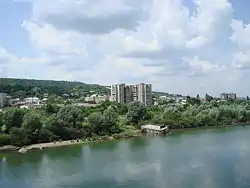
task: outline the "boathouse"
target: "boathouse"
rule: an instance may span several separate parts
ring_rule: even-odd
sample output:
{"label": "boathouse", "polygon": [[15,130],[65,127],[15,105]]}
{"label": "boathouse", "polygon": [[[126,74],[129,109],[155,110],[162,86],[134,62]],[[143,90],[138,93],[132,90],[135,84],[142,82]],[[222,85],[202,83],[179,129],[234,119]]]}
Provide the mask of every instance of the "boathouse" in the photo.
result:
{"label": "boathouse", "polygon": [[145,125],[141,126],[141,131],[145,133],[149,133],[160,134],[168,133],[167,132],[169,129],[167,125]]}

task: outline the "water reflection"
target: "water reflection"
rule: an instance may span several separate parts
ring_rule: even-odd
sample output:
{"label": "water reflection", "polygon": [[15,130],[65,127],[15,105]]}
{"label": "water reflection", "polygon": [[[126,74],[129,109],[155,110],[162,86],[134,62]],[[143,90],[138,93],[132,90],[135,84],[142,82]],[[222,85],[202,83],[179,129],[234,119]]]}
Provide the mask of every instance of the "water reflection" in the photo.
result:
{"label": "water reflection", "polygon": [[131,150],[135,150],[140,149],[146,146],[147,145],[148,145],[150,138],[148,137],[141,137],[143,138],[133,139],[129,140],[129,145],[131,149]]}
{"label": "water reflection", "polygon": [[[250,163],[248,162],[250,157],[250,151],[248,147],[250,143],[249,137],[250,131],[250,127],[246,129],[239,128],[216,132],[210,131],[189,134],[181,133],[173,136],[159,137],[148,137],[131,140],[116,141],[63,148],[52,148],[41,151],[28,153],[23,155],[13,154],[12,158],[7,157],[5,162],[2,161],[0,165],[0,187],[23,188],[78,188],[82,187],[87,188],[97,188],[101,187],[116,188],[120,187],[141,188],[149,187],[158,188],[235,188],[250,187]],[[14,162],[15,160],[20,161],[21,157],[22,162]],[[12,176],[13,172],[19,176]]]}
{"label": "water reflection", "polygon": [[82,149],[83,145],[79,144],[80,145],[76,144],[78,145],[64,146],[66,147],[49,148],[44,149],[44,150],[43,154],[45,155],[51,160],[61,159],[66,160],[68,159],[69,160],[72,158],[81,158],[82,154]]}
{"label": "water reflection", "polygon": [[116,149],[117,145],[118,147],[119,141],[115,140],[111,141],[107,141],[103,142],[90,143],[89,145],[89,148],[92,150],[107,150],[111,151],[115,149]]}

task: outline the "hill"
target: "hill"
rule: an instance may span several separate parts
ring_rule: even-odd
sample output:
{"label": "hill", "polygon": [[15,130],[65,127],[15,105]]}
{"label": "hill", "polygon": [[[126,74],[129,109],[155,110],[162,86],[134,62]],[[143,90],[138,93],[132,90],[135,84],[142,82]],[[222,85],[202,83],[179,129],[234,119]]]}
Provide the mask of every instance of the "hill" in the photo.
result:
{"label": "hill", "polygon": [[[73,97],[85,96],[88,94],[94,93],[103,94],[109,94],[110,90],[105,86],[94,84],[88,84],[80,82],[63,81],[47,80],[24,79],[6,78],[0,78],[0,92],[6,93],[14,97],[24,97],[34,95],[39,96],[45,93],[59,95],[67,94],[72,96]],[[168,95],[167,93],[157,92],[153,92],[153,95],[158,97],[160,95]]]}

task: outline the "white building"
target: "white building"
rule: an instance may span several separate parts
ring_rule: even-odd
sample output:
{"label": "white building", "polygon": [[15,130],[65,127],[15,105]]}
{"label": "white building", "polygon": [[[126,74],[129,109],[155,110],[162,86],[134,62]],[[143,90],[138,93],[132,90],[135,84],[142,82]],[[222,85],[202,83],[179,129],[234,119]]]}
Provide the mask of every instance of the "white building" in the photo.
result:
{"label": "white building", "polygon": [[109,99],[109,96],[105,95],[100,95],[94,94],[88,97],[85,97],[85,101],[88,102],[93,102],[100,103],[106,101],[110,100]]}
{"label": "white building", "polygon": [[24,99],[25,102],[29,104],[39,105],[40,103],[40,99],[36,97],[28,97]]}
{"label": "white building", "polygon": [[23,104],[25,105],[21,105],[20,108],[21,109],[37,109],[42,107],[44,105],[42,104]]}
{"label": "white building", "polygon": [[100,96],[102,95],[98,95],[95,99],[96,104],[97,103],[100,103],[105,101],[109,101],[109,96],[105,95]]}
{"label": "white building", "polygon": [[98,96],[95,94],[93,94],[93,95],[85,97],[85,101],[88,102],[95,102],[95,98]]}

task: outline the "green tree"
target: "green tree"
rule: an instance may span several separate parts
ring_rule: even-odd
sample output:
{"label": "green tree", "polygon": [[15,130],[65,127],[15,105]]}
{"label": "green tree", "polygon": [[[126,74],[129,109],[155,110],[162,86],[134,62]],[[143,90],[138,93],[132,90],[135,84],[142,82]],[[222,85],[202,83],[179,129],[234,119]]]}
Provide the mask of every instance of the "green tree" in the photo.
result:
{"label": "green tree", "polygon": [[49,103],[44,106],[43,107],[44,111],[48,114],[50,115],[58,112],[59,111],[59,107],[58,106],[54,104]]}
{"label": "green tree", "polygon": [[201,102],[199,98],[187,97],[187,103],[193,105],[197,104],[200,105],[201,103]]}
{"label": "green tree", "polygon": [[145,120],[146,119],[146,115],[147,113],[146,108],[142,103],[135,101],[128,104],[127,120],[129,120],[127,121],[133,124],[137,124],[141,121]]}
{"label": "green tree", "polygon": [[82,123],[84,119],[81,109],[77,107],[73,106],[65,106],[60,109],[57,114],[57,117],[63,121],[64,126],[74,128],[80,128],[82,127]]}
{"label": "green tree", "polygon": [[40,115],[38,114],[34,111],[29,111],[29,113],[25,114],[21,128],[23,129],[29,141],[30,139],[31,143],[38,143],[41,139],[41,133],[43,125]]}
{"label": "green tree", "polygon": [[21,146],[30,144],[31,142],[27,137],[27,136],[22,128],[13,127],[10,129],[10,133],[9,134],[11,138],[11,144],[17,146]]}
{"label": "green tree", "polygon": [[11,138],[9,134],[1,134],[0,132],[0,146],[9,145],[11,142]]}
{"label": "green tree", "polygon": [[52,115],[50,116],[46,119],[44,124],[46,129],[52,133],[53,135],[53,136],[51,135],[54,140],[62,139],[64,140],[69,139],[69,136],[67,132],[66,127],[62,126],[64,125],[62,120],[57,117],[56,115]]}
{"label": "green tree", "polygon": [[14,108],[9,108],[4,111],[4,123],[6,127],[6,131],[7,131],[12,127],[21,127],[21,126],[23,119],[23,118],[25,114],[25,110]]}
{"label": "green tree", "polygon": [[178,126],[180,122],[179,123],[180,115],[181,115],[179,111],[177,111],[179,110],[173,107],[169,107],[165,109],[163,114],[162,115],[162,122],[167,125],[174,127]]}
{"label": "green tree", "polygon": [[237,121],[240,122],[246,122],[247,120],[246,111],[242,109],[238,111],[237,117]]}
{"label": "green tree", "polygon": [[206,93],[205,98],[206,101],[211,102],[213,99],[214,98]]}
{"label": "green tree", "polygon": [[0,110],[0,132],[5,132],[6,128],[6,126],[4,126],[4,115]]}
{"label": "green tree", "polygon": [[250,122],[250,110],[246,111],[246,121],[249,122]]}
{"label": "green tree", "polygon": [[104,111],[103,116],[104,131],[110,133],[108,134],[112,133],[111,134],[120,132],[120,130],[118,126],[118,115],[114,109],[114,108],[110,106],[111,107],[109,107]]}
{"label": "green tree", "polygon": [[99,112],[95,112],[91,114],[88,117],[88,121],[91,127],[91,128],[95,134],[100,135],[102,135],[104,122],[102,114]]}

